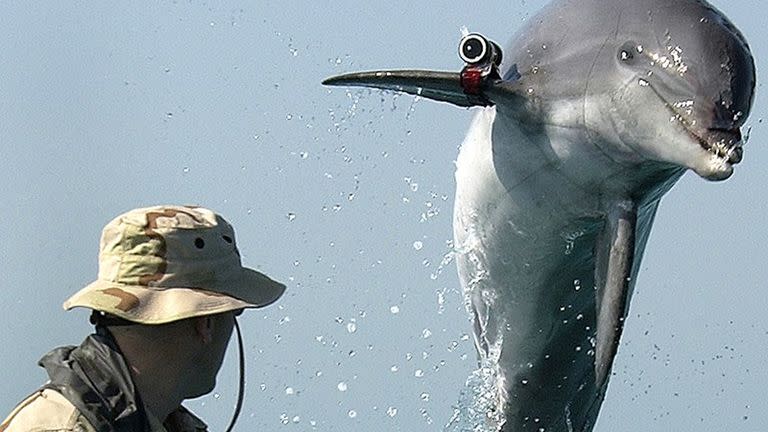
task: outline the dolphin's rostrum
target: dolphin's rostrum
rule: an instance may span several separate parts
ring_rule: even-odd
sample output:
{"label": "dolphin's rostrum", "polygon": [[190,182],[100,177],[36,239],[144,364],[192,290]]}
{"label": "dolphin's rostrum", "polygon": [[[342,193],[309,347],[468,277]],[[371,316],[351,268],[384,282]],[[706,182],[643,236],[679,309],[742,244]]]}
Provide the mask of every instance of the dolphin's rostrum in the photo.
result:
{"label": "dolphin's rostrum", "polygon": [[482,359],[496,353],[498,409],[504,415],[492,428],[509,432],[536,431],[559,432],[592,430],[602,402],[643,253],[659,201],[687,168],[710,180],[726,180],[743,156],[741,130],[752,106],[756,79],[753,59],[744,37],[722,13],[702,0],[555,0],[522,28],[502,57],[497,46],[476,33],[463,38],[459,52],[466,65],[461,73],[425,71],[382,71],[347,74],[326,80],[324,84],[363,86],[401,91],[461,106],[488,106],[477,112],[457,158],[454,234],[459,275],[473,308],[476,346]]}

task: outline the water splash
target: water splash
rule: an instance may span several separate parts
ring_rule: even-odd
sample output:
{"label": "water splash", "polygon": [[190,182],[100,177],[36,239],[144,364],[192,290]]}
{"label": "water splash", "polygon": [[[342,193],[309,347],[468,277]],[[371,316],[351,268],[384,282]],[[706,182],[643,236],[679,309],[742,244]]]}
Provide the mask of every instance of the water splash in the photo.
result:
{"label": "water splash", "polygon": [[465,388],[461,391],[458,404],[454,409],[453,415],[444,428],[444,432],[495,432],[504,421],[503,411],[499,407],[499,396],[498,392],[499,382],[502,378],[499,373],[498,361],[501,353],[501,349],[503,340],[500,338],[495,344],[490,347],[488,356],[482,359],[480,367],[469,376],[465,384]]}
{"label": "water splash", "polygon": [[456,251],[452,246],[449,251],[444,254],[439,265],[438,265],[436,269],[430,276],[431,280],[436,280],[442,273],[445,268],[450,264],[451,264],[454,259]]}
{"label": "water splash", "polygon": [[[485,350],[481,350],[480,366],[469,376],[461,393],[452,417],[442,430],[446,432],[496,432],[505,420],[502,408],[504,401],[499,389],[505,388],[503,376],[500,372],[499,361],[503,344],[503,332],[492,338],[493,342]],[[464,301],[467,312],[472,315],[472,298],[478,294],[486,305],[492,306],[496,300],[495,295],[482,287],[488,276],[484,258],[478,250],[480,237],[471,227],[461,242],[452,246],[450,253],[445,255],[443,266],[462,254],[469,262],[473,270],[464,288]],[[487,329],[487,323],[479,323],[482,329]],[[479,338],[486,339],[482,333]],[[502,328],[505,323],[498,323]]]}

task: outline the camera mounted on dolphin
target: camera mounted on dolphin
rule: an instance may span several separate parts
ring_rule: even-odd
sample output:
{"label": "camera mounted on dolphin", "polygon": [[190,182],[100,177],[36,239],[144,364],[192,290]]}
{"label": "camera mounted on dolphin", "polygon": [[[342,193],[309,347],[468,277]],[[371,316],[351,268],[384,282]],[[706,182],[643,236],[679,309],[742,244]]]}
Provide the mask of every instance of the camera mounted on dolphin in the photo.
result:
{"label": "camera mounted on dolphin", "polygon": [[460,85],[470,100],[475,99],[475,104],[487,106],[494,104],[482,95],[485,83],[499,81],[501,77],[499,70],[503,56],[501,48],[494,42],[477,33],[470,33],[463,37],[459,45],[459,55],[466,65],[459,74]]}

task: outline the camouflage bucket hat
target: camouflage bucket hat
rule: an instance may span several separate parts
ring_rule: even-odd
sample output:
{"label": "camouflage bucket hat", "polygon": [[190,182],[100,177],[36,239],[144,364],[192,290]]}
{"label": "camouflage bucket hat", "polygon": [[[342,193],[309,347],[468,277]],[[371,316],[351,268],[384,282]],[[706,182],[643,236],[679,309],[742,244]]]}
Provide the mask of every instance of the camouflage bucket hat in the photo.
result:
{"label": "camouflage bucket hat", "polygon": [[218,313],[245,308],[257,308],[271,304],[283,294],[285,286],[254,270],[242,266],[232,226],[219,215],[205,208],[172,206],[159,206],[133,210],[119,216],[106,225],[101,235],[98,279],[75,294],[64,303],[64,309],[84,307],[114,315],[133,322],[148,324],[160,324],[192,317]]}

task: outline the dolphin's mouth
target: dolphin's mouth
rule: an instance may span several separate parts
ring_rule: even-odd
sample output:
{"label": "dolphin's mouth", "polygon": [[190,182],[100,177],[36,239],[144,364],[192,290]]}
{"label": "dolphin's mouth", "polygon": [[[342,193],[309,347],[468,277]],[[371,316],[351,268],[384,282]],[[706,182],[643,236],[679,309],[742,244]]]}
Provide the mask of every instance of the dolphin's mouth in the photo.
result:
{"label": "dolphin's mouth", "polygon": [[699,144],[703,149],[732,164],[738,164],[743,159],[743,151],[741,133],[739,129],[730,130],[716,129],[710,129],[705,132],[707,137],[702,137],[686,127],[688,132]]}
{"label": "dolphin's mouth", "polygon": [[699,144],[702,149],[721,160],[724,164],[735,165],[742,161],[743,157],[743,144],[741,132],[739,128],[729,129],[716,128],[704,129],[699,128],[694,125],[693,121],[689,120],[687,115],[679,111],[677,105],[669,103],[651,84],[649,86],[663,102],[672,115],[672,120],[677,121],[692,139]]}

